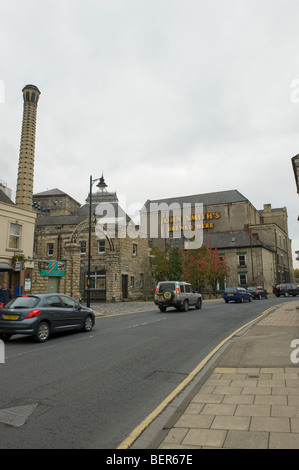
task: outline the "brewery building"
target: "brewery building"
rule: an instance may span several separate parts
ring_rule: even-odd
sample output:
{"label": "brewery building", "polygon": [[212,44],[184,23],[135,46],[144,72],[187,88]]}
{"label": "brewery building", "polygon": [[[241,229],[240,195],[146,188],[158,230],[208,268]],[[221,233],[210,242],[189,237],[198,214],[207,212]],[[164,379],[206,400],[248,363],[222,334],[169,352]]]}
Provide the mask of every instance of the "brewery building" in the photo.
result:
{"label": "brewery building", "polygon": [[[271,292],[274,284],[281,282],[294,282],[291,247],[291,241],[288,235],[287,207],[277,208],[272,208],[271,204],[264,204],[263,210],[258,210],[237,189],[217,192],[157,200],[148,200],[145,205],[145,212],[147,219],[147,229],[150,247],[165,248],[166,244],[173,248],[186,246],[186,237],[191,230],[201,229],[203,243],[208,244],[213,248],[217,248],[219,254],[226,262],[230,269],[229,276],[224,284],[217,286],[221,290],[227,286],[244,286],[259,285]],[[192,208],[189,215],[183,220],[183,208],[188,205]],[[152,230],[151,223],[158,220],[158,231]],[[181,207],[181,213],[177,211],[176,206]],[[154,217],[155,212],[159,217]]]}

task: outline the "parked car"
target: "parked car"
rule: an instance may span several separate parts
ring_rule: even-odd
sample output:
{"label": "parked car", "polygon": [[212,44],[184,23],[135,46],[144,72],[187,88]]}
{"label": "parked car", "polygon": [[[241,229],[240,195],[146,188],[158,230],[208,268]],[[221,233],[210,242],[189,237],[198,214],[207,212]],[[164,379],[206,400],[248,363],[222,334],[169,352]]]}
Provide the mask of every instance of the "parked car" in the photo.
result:
{"label": "parked car", "polygon": [[245,288],[239,287],[227,287],[223,295],[223,298],[227,304],[230,301],[240,302],[242,303],[245,301],[251,301],[251,293],[246,290]]}
{"label": "parked car", "polygon": [[200,309],[202,306],[202,297],[200,293],[197,292],[196,293],[191,284],[185,282],[179,281],[164,281],[158,283],[155,292],[155,297],[154,302],[159,308],[161,312],[165,312],[168,307],[174,307],[179,310],[188,311],[189,307],[193,305],[196,309]]}
{"label": "parked car", "polygon": [[260,299],[264,298],[267,299],[268,297],[267,291],[260,286],[255,286],[257,287],[252,286],[254,287],[249,287],[248,286],[247,291],[251,293],[251,297],[254,299]]}
{"label": "parked car", "polygon": [[47,340],[52,333],[57,332],[78,329],[89,332],[93,327],[95,322],[95,316],[92,309],[85,307],[69,296],[56,293],[51,293],[47,294],[39,294],[16,297],[8,302],[0,312],[0,339],[7,340],[13,335],[19,334],[32,335],[37,342],[43,342]]}
{"label": "parked car", "polygon": [[280,284],[274,285],[273,292],[278,298],[281,294],[282,295],[286,297],[290,295],[294,296],[299,295],[299,288],[296,284],[288,283],[284,283]]}

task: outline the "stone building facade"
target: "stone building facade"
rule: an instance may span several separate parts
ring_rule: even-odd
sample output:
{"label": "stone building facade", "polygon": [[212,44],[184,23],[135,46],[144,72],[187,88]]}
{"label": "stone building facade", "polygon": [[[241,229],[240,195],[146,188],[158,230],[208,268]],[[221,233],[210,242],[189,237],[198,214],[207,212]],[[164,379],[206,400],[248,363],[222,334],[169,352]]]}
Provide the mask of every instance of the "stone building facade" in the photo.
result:
{"label": "stone building facade", "polygon": [[[165,248],[166,244],[173,248],[186,246],[186,238],[197,229],[202,231],[203,243],[210,244],[213,248],[217,248],[220,254],[226,261],[230,269],[230,273],[225,285],[239,285],[244,286],[261,285],[271,292],[273,285],[279,282],[294,282],[291,249],[291,241],[288,234],[287,212],[286,207],[272,209],[271,204],[265,204],[263,210],[258,210],[237,190],[224,191],[158,200],[148,200],[143,211],[143,223],[147,230],[150,247]],[[152,236],[151,218],[158,221],[157,236]],[[191,216],[187,214],[187,219],[183,220],[183,211],[189,204],[191,208]],[[158,214],[158,218],[153,217],[154,212]],[[177,213],[176,205],[181,209]]]}
{"label": "stone building facade", "polygon": [[[33,259],[33,243],[36,215],[33,211],[18,207],[7,195],[3,190],[0,184],[0,283],[7,282],[11,290],[13,295],[19,293],[24,285],[25,279],[27,280],[26,286],[29,286],[34,266]],[[17,270],[16,266],[12,261],[17,254],[24,257],[27,260],[20,270]]]}
{"label": "stone building facade", "polygon": [[[136,237],[136,226],[119,205],[116,193],[110,193],[105,190],[92,194],[92,200],[90,276],[90,300],[113,302],[129,300],[145,300],[152,297],[153,283],[149,261],[149,254],[147,238]],[[73,199],[69,196],[56,189],[37,194],[33,198],[34,204],[39,214],[36,221],[35,240],[35,270],[32,285],[32,292],[62,292],[86,302],[88,285],[89,231],[90,194],[86,200],[86,203],[78,208]],[[106,209],[112,210],[115,217],[114,223],[105,216]],[[65,201],[61,204],[59,215],[55,215],[57,207],[53,201]],[[67,210],[63,213],[62,207],[67,208],[73,204],[75,210],[71,213]],[[61,268],[59,272],[59,262]],[[51,271],[53,265],[55,269]]]}

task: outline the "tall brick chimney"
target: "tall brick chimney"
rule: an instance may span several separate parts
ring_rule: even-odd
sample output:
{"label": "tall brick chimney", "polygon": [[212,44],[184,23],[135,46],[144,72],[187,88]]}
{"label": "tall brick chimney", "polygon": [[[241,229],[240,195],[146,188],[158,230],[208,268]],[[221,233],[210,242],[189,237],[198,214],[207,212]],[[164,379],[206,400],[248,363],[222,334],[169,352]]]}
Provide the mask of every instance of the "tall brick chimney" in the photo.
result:
{"label": "tall brick chimney", "polygon": [[23,116],[21,140],[20,148],[16,197],[16,204],[17,206],[25,209],[32,210],[33,180],[34,176],[35,141],[37,105],[40,96],[40,92],[36,86],[32,85],[27,85],[22,89],[24,102],[23,111]]}

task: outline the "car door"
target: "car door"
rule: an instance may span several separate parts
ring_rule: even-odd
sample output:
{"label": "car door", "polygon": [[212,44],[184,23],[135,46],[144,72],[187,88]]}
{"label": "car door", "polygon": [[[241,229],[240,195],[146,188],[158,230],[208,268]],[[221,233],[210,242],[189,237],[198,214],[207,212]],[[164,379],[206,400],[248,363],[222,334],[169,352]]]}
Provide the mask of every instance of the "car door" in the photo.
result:
{"label": "car door", "polygon": [[297,286],[298,285],[292,284],[289,286],[291,287],[290,292],[290,294],[294,296],[299,295],[299,290]]}
{"label": "car door", "polygon": [[64,320],[64,307],[59,296],[60,295],[54,294],[53,295],[49,295],[45,297],[44,301],[45,307],[46,305],[48,315],[53,329],[56,329],[60,327]]}
{"label": "car door", "polygon": [[187,298],[190,306],[193,305],[195,305],[196,301],[196,297],[193,290],[192,286],[188,284],[188,285],[185,286],[186,290]]}
{"label": "car door", "polygon": [[68,328],[77,327],[83,325],[83,315],[81,311],[79,303],[77,302],[72,298],[68,296],[64,295],[60,295],[62,301],[63,307],[63,313],[65,327]]}

